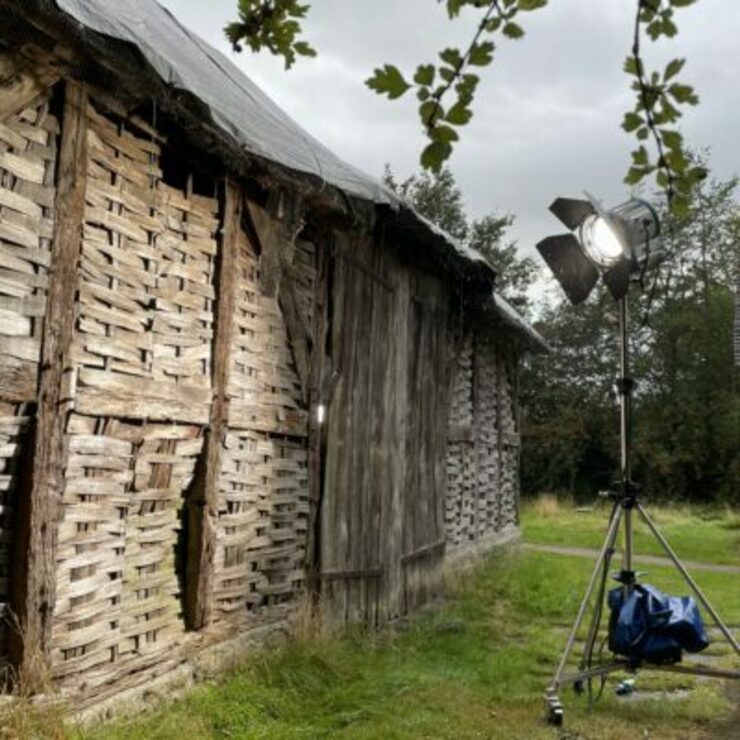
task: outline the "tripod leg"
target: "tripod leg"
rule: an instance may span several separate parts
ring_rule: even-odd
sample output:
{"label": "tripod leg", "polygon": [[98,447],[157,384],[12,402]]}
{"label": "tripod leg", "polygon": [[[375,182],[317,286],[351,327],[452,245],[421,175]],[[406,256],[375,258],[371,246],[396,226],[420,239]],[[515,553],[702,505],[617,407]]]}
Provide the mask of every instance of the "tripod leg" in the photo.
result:
{"label": "tripod leg", "polygon": [[[584,651],[584,656],[581,662],[581,670],[586,667],[587,656],[591,654],[597,637],[600,624],[600,609],[597,607],[594,611],[587,638]],[[603,602],[604,594],[604,589],[603,572],[607,572],[613,556],[615,541],[619,530],[615,530],[605,557],[602,574],[602,580],[600,588],[600,598]],[[619,504],[615,503],[612,509],[610,520],[616,515]]]}
{"label": "tripod leg", "polygon": [[585,616],[592,593],[602,571],[604,559],[612,546],[621,520],[622,512],[621,504],[617,504],[603,545],[597,560],[588,585],[584,598],[581,603],[578,613],[564,650],[550,686],[547,693],[554,693],[558,690],[565,667],[576,640],[578,632]]}
{"label": "tripod leg", "polygon": [[640,514],[652,533],[660,543],[665,551],[694,592],[696,596],[713,619],[717,626],[738,655],[740,655],[740,645],[712,606],[673,550],[670,545],[640,503],[638,503],[637,508]]}

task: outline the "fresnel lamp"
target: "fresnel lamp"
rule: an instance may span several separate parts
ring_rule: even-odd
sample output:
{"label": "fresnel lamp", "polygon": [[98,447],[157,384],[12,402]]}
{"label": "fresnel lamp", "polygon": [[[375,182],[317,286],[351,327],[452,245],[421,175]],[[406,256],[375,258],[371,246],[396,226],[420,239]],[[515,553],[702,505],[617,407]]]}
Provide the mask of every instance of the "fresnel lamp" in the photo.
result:
{"label": "fresnel lamp", "polygon": [[550,207],[551,212],[572,232],[548,237],[537,245],[538,250],[573,304],[579,304],[587,298],[601,277],[615,300],[623,298],[628,292],[630,278],[656,266],[665,256],[659,244],[660,222],[655,210],[645,201],[634,198],[608,211],[590,196],[588,200],[557,198]]}

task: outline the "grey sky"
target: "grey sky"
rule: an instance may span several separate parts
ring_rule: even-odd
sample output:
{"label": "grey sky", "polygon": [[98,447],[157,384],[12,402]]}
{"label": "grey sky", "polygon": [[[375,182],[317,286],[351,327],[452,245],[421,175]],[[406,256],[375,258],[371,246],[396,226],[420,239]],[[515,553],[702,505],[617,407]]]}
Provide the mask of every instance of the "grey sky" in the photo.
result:
{"label": "grey sky", "polygon": [[[466,129],[450,163],[471,212],[478,217],[489,211],[510,212],[518,217],[513,233],[523,251],[531,252],[536,241],[559,228],[546,208],[556,194],[577,195],[585,188],[612,204],[628,194],[621,181],[628,165],[631,140],[618,126],[632,99],[628,80],[620,69],[631,44],[634,0],[551,0],[547,8],[522,17],[528,33],[520,42],[501,41],[493,66],[484,71],[471,124]],[[281,61],[269,55],[233,54],[223,36],[223,26],[235,17],[236,0],[161,0],[184,24],[226,53],[295,120],[347,161],[378,177],[387,161],[400,178],[418,171],[418,155],[425,141],[418,125],[413,95],[391,104],[362,85],[375,66],[391,61],[407,72],[421,62],[431,61],[444,45],[464,45],[476,16],[449,23],[443,5],[431,0],[314,0],[304,34],[319,52],[317,59],[302,59],[286,74]],[[735,93],[740,77],[740,52],[736,43],[740,27],[739,0],[703,0],[676,13],[680,32],[676,38],[645,46],[648,67],[679,55],[689,59],[680,78],[696,87],[702,104],[686,114],[681,128],[691,146],[712,148],[711,166],[717,177],[728,177],[738,170],[740,99]]]}

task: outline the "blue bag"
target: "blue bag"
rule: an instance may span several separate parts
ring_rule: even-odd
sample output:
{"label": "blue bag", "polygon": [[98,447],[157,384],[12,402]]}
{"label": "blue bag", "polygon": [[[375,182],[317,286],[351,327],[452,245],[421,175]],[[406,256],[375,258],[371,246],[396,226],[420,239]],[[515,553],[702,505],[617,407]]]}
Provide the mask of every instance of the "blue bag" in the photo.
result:
{"label": "blue bag", "polygon": [[625,600],[623,587],[613,588],[608,595],[608,603],[611,613],[609,632],[609,648],[613,653],[630,658],[655,663],[674,663],[680,661],[683,650],[693,653],[702,651],[710,644],[700,612],[693,598],[668,596],[653,586],[636,584]]}

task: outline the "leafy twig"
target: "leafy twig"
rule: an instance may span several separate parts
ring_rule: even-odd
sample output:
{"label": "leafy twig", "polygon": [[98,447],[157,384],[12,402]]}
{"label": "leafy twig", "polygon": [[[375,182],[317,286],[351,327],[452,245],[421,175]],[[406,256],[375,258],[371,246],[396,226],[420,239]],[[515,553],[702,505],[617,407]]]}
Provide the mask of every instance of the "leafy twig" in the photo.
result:
{"label": "leafy twig", "polygon": [[[421,161],[423,168],[438,172],[452,152],[454,142],[459,140],[458,128],[467,124],[473,116],[471,107],[479,80],[478,76],[468,71],[472,67],[485,67],[492,63],[495,44],[490,39],[482,40],[483,35],[492,35],[499,31],[509,38],[518,39],[524,36],[524,30],[513,20],[518,12],[535,10],[546,5],[548,0],[445,0],[450,19],[458,16],[465,5],[484,13],[464,54],[455,48],[447,48],[438,54],[442,64],[419,65],[411,82],[407,81],[397,67],[389,64],[375,70],[373,76],[366,81],[368,87],[393,99],[403,96],[415,83],[417,97],[420,102],[419,118],[429,142],[421,154]],[[443,102],[454,91],[456,98],[449,108],[445,109]],[[436,77],[441,80],[435,88]]]}
{"label": "leafy twig", "polygon": [[639,142],[653,138],[658,161],[652,162],[646,147],[641,142],[632,153],[632,164],[625,178],[626,184],[635,185],[655,171],[657,184],[665,191],[670,210],[674,215],[683,216],[688,212],[691,193],[695,185],[707,175],[703,168],[692,166],[684,150],[683,139],[679,131],[671,127],[682,115],[679,105],[698,105],[698,98],[691,86],[680,83],[675,79],[685,64],[685,59],[672,59],[661,74],[655,71],[647,74],[641,54],[641,39],[643,28],[654,42],[662,36],[671,38],[679,32],[673,20],[674,9],[692,4],[696,0],[637,0],[632,50],[625,63],[625,71],[635,78],[632,85],[637,94],[635,108],[626,114],[622,126],[626,132],[634,132]]}

